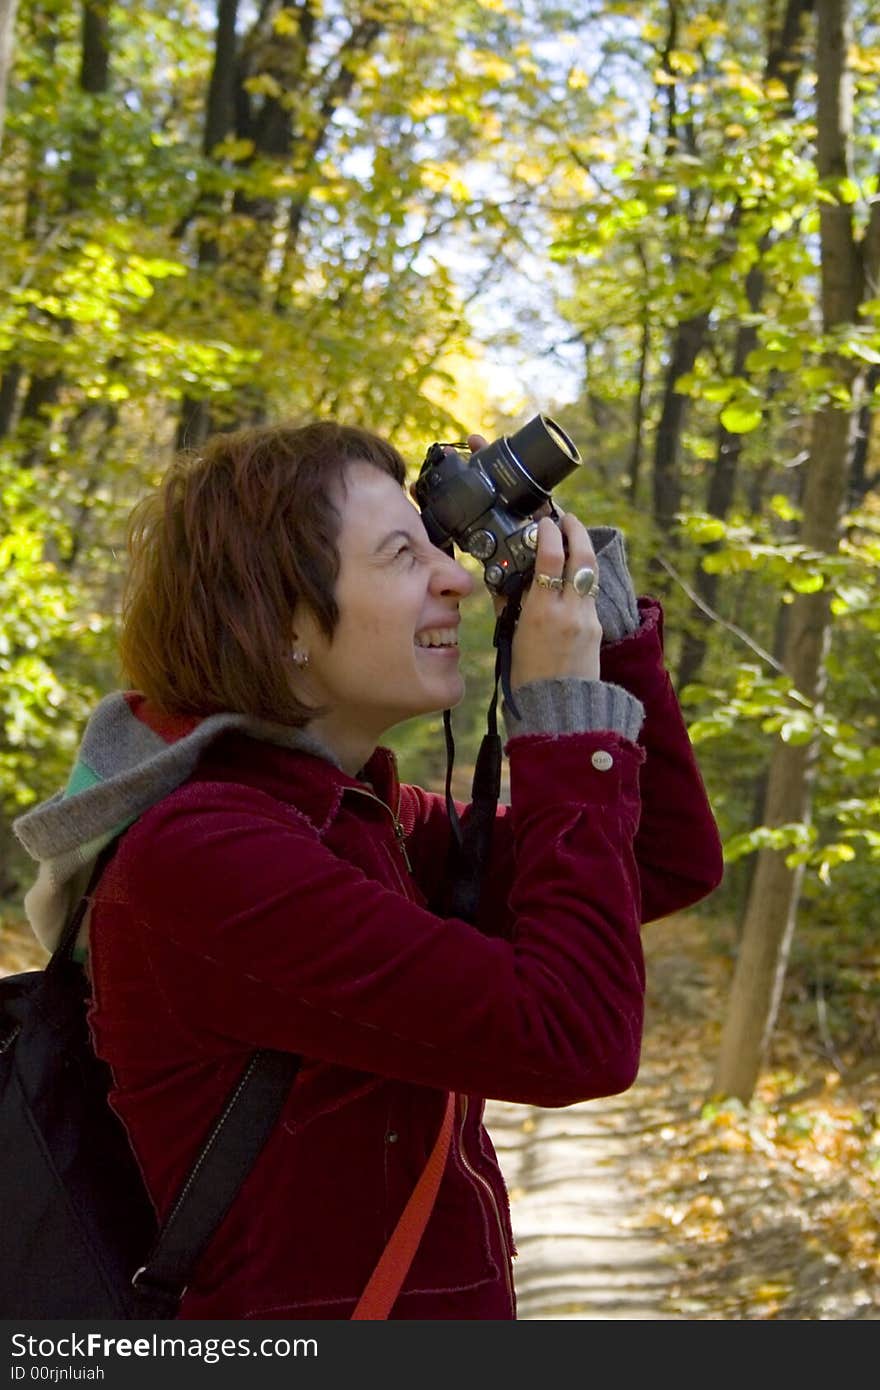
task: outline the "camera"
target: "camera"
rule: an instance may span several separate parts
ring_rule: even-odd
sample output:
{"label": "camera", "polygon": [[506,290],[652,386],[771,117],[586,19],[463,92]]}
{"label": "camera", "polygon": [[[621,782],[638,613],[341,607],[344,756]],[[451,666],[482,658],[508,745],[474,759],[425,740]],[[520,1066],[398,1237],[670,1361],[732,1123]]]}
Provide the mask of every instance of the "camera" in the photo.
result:
{"label": "camera", "polygon": [[551,418],[539,413],[513,434],[499,438],[473,454],[467,454],[467,445],[435,443],[429,448],[413,490],[430,542],[451,554],[451,543],[483,563],[485,584],[494,594],[507,595],[520,588],[521,578],[533,570],[537,543],[537,523],[532,519],[535,511],[551,499],[551,491],[581,463],[581,456],[569,436]]}

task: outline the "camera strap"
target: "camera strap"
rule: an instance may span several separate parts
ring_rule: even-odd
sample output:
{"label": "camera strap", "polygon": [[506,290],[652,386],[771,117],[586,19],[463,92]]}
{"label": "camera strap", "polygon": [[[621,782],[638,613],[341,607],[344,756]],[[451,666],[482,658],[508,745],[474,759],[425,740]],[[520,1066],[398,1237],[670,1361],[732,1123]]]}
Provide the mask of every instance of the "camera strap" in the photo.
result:
{"label": "camera strap", "polygon": [[490,852],[492,833],[501,784],[502,744],[498,733],[496,716],[499,680],[507,706],[517,718],[519,713],[511,693],[510,680],[512,641],[519,613],[522,588],[522,582],[508,597],[507,602],[497,618],[493,643],[497,650],[494,688],[487,714],[488,730],[480,745],[473,776],[471,804],[463,827],[457,812],[451,790],[454,749],[450,709],[443,714],[447,752],[446,805],[452,831],[447,859],[445,883],[451,885],[448,913],[474,923],[478,910],[484,869]]}

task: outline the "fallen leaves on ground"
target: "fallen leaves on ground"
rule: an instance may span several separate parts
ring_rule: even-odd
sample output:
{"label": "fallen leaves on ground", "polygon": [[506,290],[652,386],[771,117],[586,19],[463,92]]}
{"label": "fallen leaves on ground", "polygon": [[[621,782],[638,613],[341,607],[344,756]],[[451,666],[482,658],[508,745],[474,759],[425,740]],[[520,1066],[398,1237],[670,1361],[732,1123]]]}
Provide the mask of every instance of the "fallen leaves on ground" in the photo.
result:
{"label": "fallen leaves on ground", "polygon": [[661,1230],[676,1250],[676,1278],[670,1316],[733,1320],[880,1319],[880,1132],[877,1070],[854,1059],[843,1075],[815,1050],[815,1040],[793,1032],[783,1003],[766,1068],[751,1104],[708,1101],[732,967],[730,957],[710,945],[711,925],[697,917],[679,917],[645,928],[649,987],[648,1018],[639,1087],[643,1107],[655,1117],[646,1135],[639,1175],[647,1202],[637,1224]]}

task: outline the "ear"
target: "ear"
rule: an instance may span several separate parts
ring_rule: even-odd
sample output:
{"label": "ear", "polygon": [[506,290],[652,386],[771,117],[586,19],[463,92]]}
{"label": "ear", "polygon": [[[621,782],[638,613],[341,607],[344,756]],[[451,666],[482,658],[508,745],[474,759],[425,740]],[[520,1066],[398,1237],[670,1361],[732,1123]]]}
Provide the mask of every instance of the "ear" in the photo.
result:
{"label": "ear", "polygon": [[293,645],[299,645],[308,650],[320,633],[320,629],[317,619],[304,599],[299,599],[295,604],[294,609],[289,619],[287,637],[288,642]]}

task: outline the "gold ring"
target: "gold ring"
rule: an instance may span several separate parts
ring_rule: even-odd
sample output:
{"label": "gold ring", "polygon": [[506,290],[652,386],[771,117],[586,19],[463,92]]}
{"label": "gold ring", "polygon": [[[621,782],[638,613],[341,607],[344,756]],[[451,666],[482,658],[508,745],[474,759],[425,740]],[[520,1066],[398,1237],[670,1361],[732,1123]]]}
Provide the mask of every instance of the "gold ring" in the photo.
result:
{"label": "gold ring", "polygon": [[560,577],[554,577],[538,571],[535,575],[535,583],[540,586],[549,589],[560,591],[564,589],[565,580]]}

